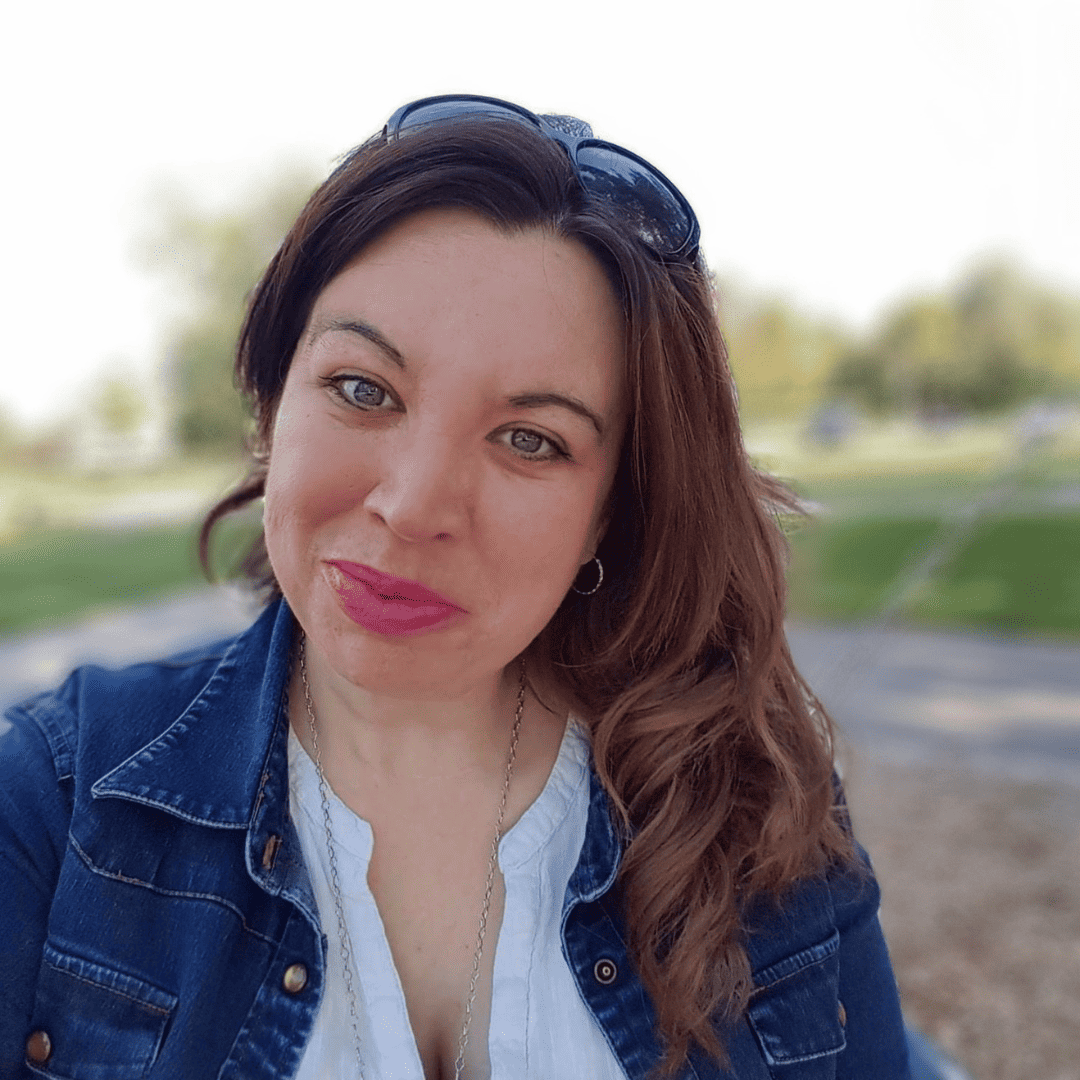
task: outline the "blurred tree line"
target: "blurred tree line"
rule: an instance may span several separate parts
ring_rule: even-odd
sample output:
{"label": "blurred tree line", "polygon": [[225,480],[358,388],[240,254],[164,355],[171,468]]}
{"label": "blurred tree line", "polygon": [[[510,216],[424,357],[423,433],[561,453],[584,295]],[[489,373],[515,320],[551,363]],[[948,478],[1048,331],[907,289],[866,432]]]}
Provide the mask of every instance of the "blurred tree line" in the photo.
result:
{"label": "blurred tree line", "polygon": [[999,260],[976,267],[945,293],[913,297],[893,307],[866,336],[859,338],[834,325],[810,319],[780,300],[754,303],[734,290],[730,300],[723,284],[719,286],[720,309],[744,416],[767,419],[796,416],[824,402],[844,402],[870,415],[907,414],[929,418],[999,412],[1034,397],[1080,392],[1080,299],[1034,280],[1010,262]]}
{"label": "blurred tree line", "polygon": [[[928,418],[999,411],[1036,396],[1080,391],[1080,300],[1038,282],[1007,261],[979,265],[943,294],[916,296],[895,306],[864,336],[804,314],[787,301],[747,293],[731,282],[720,282],[716,293],[744,418],[775,419],[801,417],[823,404],[842,402],[867,415],[917,414]],[[143,244],[147,264],[167,282],[177,311],[165,345],[165,361],[170,374],[175,438],[184,451],[215,454],[236,452],[248,428],[248,413],[232,382],[233,350],[248,294],[319,179],[309,167],[296,166],[279,173],[274,182],[252,191],[240,204],[209,212],[184,193],[170,192],[159,197],[158,228]],[[124,422],[121,388],[115,388],[115,423]]]}

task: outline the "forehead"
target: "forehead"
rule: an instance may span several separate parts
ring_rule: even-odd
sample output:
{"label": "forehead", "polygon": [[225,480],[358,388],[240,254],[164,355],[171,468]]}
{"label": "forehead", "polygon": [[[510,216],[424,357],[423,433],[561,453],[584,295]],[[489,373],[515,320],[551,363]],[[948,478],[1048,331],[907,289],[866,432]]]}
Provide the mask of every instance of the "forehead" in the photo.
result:
{"label": "forehead", "polygon": [[431,210],[409,217],[369,246],[318,296],[301,345],[308,345],[333,333],[332,326],[350,318],[360,319],[386,337],[409,365],[451,359],[471,370],[519,377],[530,369],[593,384],[595,392],[614,403],[621,392],[624,347],[622,311],[601,264],[581,243],[537,229],[506,231],[475,214],[457,210]]}

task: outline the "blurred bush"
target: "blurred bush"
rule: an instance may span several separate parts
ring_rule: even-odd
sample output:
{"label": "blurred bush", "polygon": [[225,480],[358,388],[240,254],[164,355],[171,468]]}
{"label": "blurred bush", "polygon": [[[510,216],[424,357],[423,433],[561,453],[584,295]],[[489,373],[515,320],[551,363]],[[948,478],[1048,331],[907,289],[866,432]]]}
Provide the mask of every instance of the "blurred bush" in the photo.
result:
{"label": "blurred bush", "polygon": [[739,395],[741,414],[747,419],[791,419],[805,414],[824,398],[831,371],[850,347],[850,340],[843,328],[810,317],[779,297],[764,298],[750,294],[729,281],[720,283],[717,290],[719,314]]}

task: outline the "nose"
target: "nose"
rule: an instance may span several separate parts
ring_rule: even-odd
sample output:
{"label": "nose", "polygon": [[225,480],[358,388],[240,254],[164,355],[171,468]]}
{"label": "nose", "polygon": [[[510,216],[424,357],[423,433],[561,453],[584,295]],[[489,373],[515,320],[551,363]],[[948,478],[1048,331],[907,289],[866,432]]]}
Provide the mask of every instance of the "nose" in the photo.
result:
{"label": "nose", "polygon": [[364,509],[381,521],[400,539],[413,543],[433,539],[444,540],[462,536],[470,518],[471,497],[477,465],[461,445],[446,432],[432,426],[424,430],[400,431],[380,447],[375,480],[364,501]]}

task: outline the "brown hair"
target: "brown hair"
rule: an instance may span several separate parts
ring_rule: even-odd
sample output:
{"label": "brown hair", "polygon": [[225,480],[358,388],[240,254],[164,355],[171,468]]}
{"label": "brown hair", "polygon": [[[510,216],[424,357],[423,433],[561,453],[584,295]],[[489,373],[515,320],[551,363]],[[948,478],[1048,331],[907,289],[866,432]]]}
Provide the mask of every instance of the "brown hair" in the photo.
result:
{"label": "brown hair", "polygon": [[[238,384],[252,399],[257,427],[253,466],[247,479],[208,513],[199,541],[205,564],[210,533],[218,519],[262,495],[274,414],[294,350],[316,297],[370,242],[408,215],[430,207],[468,208],[507,230],[538,227],[585,244],[603,265],[624,308],[630,418],[610,501],[611,520],[597,552],[604,565],[604,587],[589,597],[572,591],[526,653],[533,668],[555,678],[590,726],[595,766],[627,840],[619,881],[632,954],[655,1008],[666,1073],[677,1070],[694,1042],[723,1063],[726,1058],[720,1026],[741,1016],[752,988],[740,917],[750,901],[765,894],[779,898],[794,882],[852,858],[852,845],[835,805],[830,722],[794,668],[783,633],[785,548],[775,511],[793,504],[781,485],[753,469],[742,444],[735,395],[709,281],[700,264],[661,260],[642,246],[612,208],[590,201],[561,146],[520,124],[470,120],[437,125],[388,143],[379,135],[351,153],[312,197],[253,293],[237,349]],[[261,537],[244,562],[247,573],[273,593],[277,591]]]}

